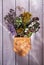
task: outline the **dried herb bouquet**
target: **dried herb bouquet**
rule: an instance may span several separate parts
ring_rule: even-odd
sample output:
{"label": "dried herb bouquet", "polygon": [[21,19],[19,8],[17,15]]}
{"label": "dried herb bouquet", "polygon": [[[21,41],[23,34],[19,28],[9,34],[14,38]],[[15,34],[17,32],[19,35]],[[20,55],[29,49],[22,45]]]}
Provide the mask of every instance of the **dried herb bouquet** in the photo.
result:
{"label": "dried herb bouquet", "polygon": [[[16,11],[12,9],[11,8],[9,12],[4,18],[6,21],[5,22],[8,28],[8,29],[12,34],[13,35],[15,36],[14,41],[14,51],[20,55],[23,56],[25,56],[28,52],[31,47],[31,45],[29,39],[33,33],[36,33],[40,28],[39,18],[37,17],[32,17],[32,14],[30,12],[26,11],[25,11],[20,14],[19,15],[19,16],[16,15]],[[17,7],[20,12],[22,10],[22,8],[18,6],[19,7]],[[24,39],[25,40],[22,39],[23,37]],[[19,40],[20,38],[20,42]],[[26,40],[27,40],[27,41],[26,42]]]}

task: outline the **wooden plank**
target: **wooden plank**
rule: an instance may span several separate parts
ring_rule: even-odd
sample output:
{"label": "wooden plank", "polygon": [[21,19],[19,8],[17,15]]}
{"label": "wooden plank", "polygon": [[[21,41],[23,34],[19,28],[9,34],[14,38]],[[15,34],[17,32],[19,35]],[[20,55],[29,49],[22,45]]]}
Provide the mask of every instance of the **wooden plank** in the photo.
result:
{"label": "wooden plank", "polygon": [[40,28],[39,33],[38,31],[35,35],[34,33],[31,39],[32,39],[31,43],[32,41],[31,45],[32,43],[32,49],[30,53],[29,54],[30,58],[29,56],[29,62],[30,60],[29,65],[42,65],[42,21],[43,23],[42,18],[42,14],[43,16],[42,11],[42,0],[41,1],[39,0],[30,0],[30,11],[32,14],[32,15],[36,17],[36,16],[39,17],[40,21]]}
{"label": "wooden plank", "polygon": [[[16,55],[16,65],[28,65],[28,55],[24,57],[23,57]],[[26,10],[27,12],[28,10],[28,0],[16,0],[16,6],[24,7]],[[15,12],[18,13],[18,11]]]}
{"label": "wooden plank", "polygon": [[0,65],[2,65],[2,0],[0,0]]}
{"label": "wooden plank", "polygon": [[[3,65],[15,65],[15,52],[13,52],[12,47],[13,49],[12,44],[13,43],[12,40],[10,39],[10,35],[5,27],[3,27]],[[8,14],[9,9],[12,9],[10,8],[15,9],[15,0],[3,0],[3,19],[7,13]],[[4,19],[3,22],[4,23]],[[4,26],[5,26],[6,25],[4,25]],[[11,36],[11,38],[12,38],[12,37]]]}
{"label": "wooden plank", "polygon": [[44,65],[44,0],[43,1],[43,65]]}

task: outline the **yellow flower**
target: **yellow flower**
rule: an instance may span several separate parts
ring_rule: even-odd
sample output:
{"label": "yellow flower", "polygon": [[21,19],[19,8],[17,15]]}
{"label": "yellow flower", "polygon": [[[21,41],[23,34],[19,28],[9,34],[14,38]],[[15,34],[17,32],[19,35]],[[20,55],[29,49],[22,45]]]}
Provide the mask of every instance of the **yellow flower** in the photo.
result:
{"label": "yellow flower", "polygon": [[24,12],[23,14],[22,12],[22,19],[24,23],[30,22],[28,21],[30,20],[32,15],[30,15],[32,14],[28,12]]}
{"label": "yellow flower", "polygon": [[23,32],[23,28],[19,28],[18,30],[17,28],[17,33],[19,33]]}

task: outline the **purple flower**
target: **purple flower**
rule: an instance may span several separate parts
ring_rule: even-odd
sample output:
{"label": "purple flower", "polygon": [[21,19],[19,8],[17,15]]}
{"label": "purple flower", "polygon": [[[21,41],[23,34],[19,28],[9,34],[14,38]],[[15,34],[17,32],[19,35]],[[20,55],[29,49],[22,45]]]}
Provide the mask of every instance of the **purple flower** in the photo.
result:
{"label": "purple flower", "polygon": [[14,27],[11,23],[8,23],[7,26],[8,30],[13,34],[11,35],[15,35],[16,37],[16,34],[17,36],[16,31]]}

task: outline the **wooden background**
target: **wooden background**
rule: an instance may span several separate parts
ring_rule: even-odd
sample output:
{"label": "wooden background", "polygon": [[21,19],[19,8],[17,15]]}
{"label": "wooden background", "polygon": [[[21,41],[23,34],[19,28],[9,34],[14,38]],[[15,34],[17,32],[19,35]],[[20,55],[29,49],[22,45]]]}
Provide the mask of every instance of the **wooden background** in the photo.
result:
{"label": "wooden background", "polygon": [[[43,52],[44,46],[44,0],[0,0],[0,65],[44,65],[44,61],[43,63],[44,59],[44,50]],[[31,12],[33,16],[38,16],[40,20],[40,27],[41,27],[39,31],[40,32],[36,32],[38,33],[32,35],[31,40],[32,48],[28,55],[24,57],[21,57],[14,53],[12,49],[12,42],[10,38],[10,35],[8,31],[5,26],[5,24],[3,24],[3,28],[2,26],[2,23],[4,23],[4,16],[8,13],[9,9],[11,8],[15,9],[15,6],[20,6],[24,7],[27,11]]]}

